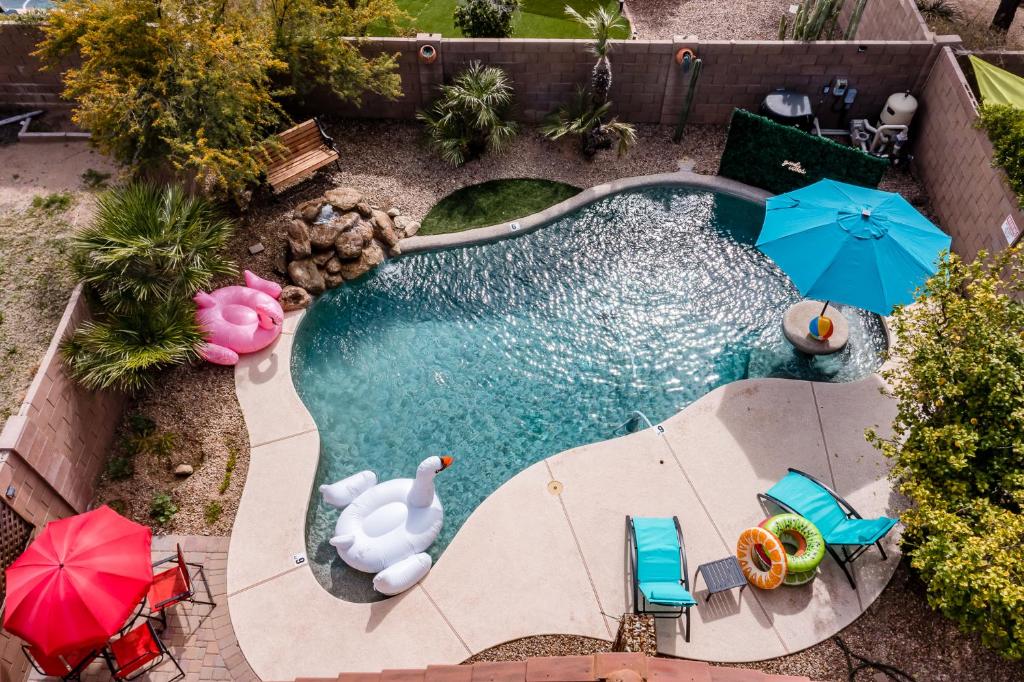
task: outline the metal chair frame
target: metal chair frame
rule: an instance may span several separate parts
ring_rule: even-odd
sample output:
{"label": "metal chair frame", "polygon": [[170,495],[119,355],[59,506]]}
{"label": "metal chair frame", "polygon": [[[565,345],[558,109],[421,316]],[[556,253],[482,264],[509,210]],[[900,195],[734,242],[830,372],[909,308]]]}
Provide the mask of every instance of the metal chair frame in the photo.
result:
{"label": "metal chair frame", "polygon": [[162,664],[165,658],[169,659],[177,669],[179,674],[167,682],[174,682],[185,678],[185,672],[158,635],[151,621],[147,619],[141,627],[147,627],[159,650],[159,654],[152,659],[152,664],[144,665],[132,673],[122,677],[118,677],[118,671],[131,664],[144,658],[144,654],[126,662],[120,663],[115,668],[116,659],[112,653],[104,657],[114,680],[122,680],[126,682],[139,678]]}
{"label": "metal chair frame", "polygon": [[[634,614],[643,615],[652,615],[656,618],[669,619],[679,619],[685,615],[685,629],[684,636],[686,642],[690,642],[691,606],[670,607],[671,610],[652,610],[647,607],[657,602],[649,602],[639,589],[639,583],[637,571],[638,557],[638,550],[632,516],[626,516],[627,540],[629,547],[630,567],[632,575],[632,582]],[[678,516],[672,516],[679,541],[679,548],[681,563],[681,571],[680,584],[690,593],[690,588],[684,538]],[[658,606],[670,606],[662,604]]]}
{"label": "metal chair frame", "polygon": [[[60,679],[70,682],[79,680],[84,671],[96,658],[101,657],[106,659],[106,653],[100,650],[92,650],[83,659],[73,666],[67,660],[63,655],[58,656],[61,660],[68,668],[68,672],[64,675],[60,676]],[[50,673],[44,670],[33,656],[30,650],[31,647],[27,644],[23,644],[21,648],[24,655],[33,669],[38,673],[44,676],[50,676]]]}
{"label": "metal chair frame", "polygon": [[[877,546],[883,560],[888,560],[880,539],[872,543],[858,545],[838,544],[834,545],[826,542],[826,549],[837,563],[846,576],[852,588],[857,589],[856,582],[849,567],[853,562],[873,546]],[[864,519],[861,515],[843,498],[831,488],[808,473],[790,467],[788,471],[805,477],[827,492],[840,506],[845,513],[848,519]],[[800,512],[767,493],[758,493],[757,497],[763,506],[768,501],[788,512],[800,515]],[[840,548],[842,556],[834,548]],[[851,552],[848,547],[857,547]]]}
{"label": "metal chair frame", "polygon": [[[187,587],[186,591],[167,598],[155,604],[151,604],[149,618],[158,618],[162,624],[164,630],[167,626],[167,619],[166,612],[169,607],[180,602],[186,601],[194,605],[199,604],[215,607],[216,605],[212,597],[212,593],[205,575],[203,565],[185,561],[183,552],[179,543],[176,554],[153,563],[154,568],[173,562],[178,563],[178,569],[184,574]],[[190,567],[196,569],[195,574],[202,582],[207,596],[207,600],[197,599],[193,574],[189,571]]]}

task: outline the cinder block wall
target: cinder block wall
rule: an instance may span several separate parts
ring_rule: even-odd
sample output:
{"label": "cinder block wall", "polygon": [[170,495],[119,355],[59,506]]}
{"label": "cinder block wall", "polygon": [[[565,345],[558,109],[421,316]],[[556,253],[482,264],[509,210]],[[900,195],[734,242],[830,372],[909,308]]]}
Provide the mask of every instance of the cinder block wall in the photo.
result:
{"label": "cinder block wall", "polygon": [[[875,117],[889,94],[905,90],[918,91],[938,50],[933,40],[910,42],[872,41],[849,42],[705,41],[677,38],[672,41],[616,41],[612,49],[614,113],[629,122],[676,124],[689,89],[689,76],[675,61],[675,53],[684,46],[694,50],[704,63],[693,101],[690,122],[705,124],[726,124],[734,108],[755,108],[767,92],[780,87],[793,88],[813,95],[836,76],[845,76],[860,93],[850,115]],[[323,96],[314,101],[312,109],[353,117],[411,119],[418,108],[426,107],[437,95],[437,85],[449,81],[474,59],[504,68],[515,86],[517,119],[536,123],[571,96],[577,84],[587,82],[594,62],[585,40],[522,40],[446,39],[422,34],[416,39],[372,39],[362,43],[366,52],[399,51],[404,94],[397,102],[372,95],[365,97],[360,108]],[[439,53],[433,64],[421,63],[415,52],[429,42]],[[824,125],[833,125],[835,116],[825,109],[820,112]]]}
{"label": "cinder block wall", "polygon": [[25,108],[68,109],[72,105],[60,98],[62,87],[61,73],[73,62],[69,61],[53,71],[43,70],[41,62],[31,54],[41,38],[40,30],[32,25],[0,24],[0,104]]}
{"label": "cinder block wall", "polygon": [[[124,398],[118,393],[88,391],[73,381],[67,372],[59,355],[59,343],[89,316],[87,304],[80,285],[74,291],[33,381],[18,412],[8,419],[0,435],[0,452],[13,453],[44,480],[63,503],[62,510],[85,511],[92,500],[96,481],[104,462],[122,413]],[[32,490],[25,490],[25,496],[32,496]]]}
{"label": "cinder block wall", "polygon": [[[916,6],[915,0],[868,0],[854,39],[861,40],[926,40],[932,35]],[[846,27],[855,5],[855,0],[846,0],[841,15],[840,24]]]}
{"label": "cinder block wall", "polygon": [[923,89],[921,109],[916,124],[915,162],[917,171],[927,186],[933,206],[943,227],[953,237],[953,250],[969,260],[981,249],[992,251],[1002,250],[1008,245],[1000,226],[1009,215],[1023,229],[1024,218],[1015,195],[1006,182],[1005,174],[991,165],[993,151],[986,134],[973,126],[978,118],[977,104],[951,49],[943,48]]}
{"label": "cinder block wall", "polygon": [[[118,394],[87,392],[72,382],[62,366],[58,351],[60,341],[89,314],[80,286],[75,289],[34,379],[18,412],[8,419],[0,435],[0,494],[4,494],[6,503],[39,531],[49,521],[85,511],[93,497],[94,486],[121,417],[124,400]],[[20,649],[20,640],[0,630],[0,682],[20,682],[28,673],[27,663]],[[10,486],[15,490],[12,498],[5,495]]]}

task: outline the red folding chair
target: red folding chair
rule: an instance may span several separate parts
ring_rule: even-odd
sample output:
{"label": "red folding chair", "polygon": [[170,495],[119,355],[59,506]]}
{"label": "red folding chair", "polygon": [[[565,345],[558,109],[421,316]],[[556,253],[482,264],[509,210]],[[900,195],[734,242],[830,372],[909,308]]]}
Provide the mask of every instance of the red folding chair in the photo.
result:
{"label": "red folding chair", "polygon": [[179,674],[168,682],[174,682],[185,677],[184,671],[157,635],[151,621],[147,619],[144,623],[138,626],[123,636],[111,642],[108,646],[109,653],[107,663],[114,680],[133,680],[159,666],[167,658],[174,664]]}
{"label": "red folding chair", "polygon": [[22,646],[22,651],[35,671],[43,675],[70,681],[79,679],[82,672],[100,655],[100,651],[92,650],[76,651],[55,655],[45,655],[37,648],[27,644]]}
{"label": "red folding chair", "polygon": [[[155,575],[147,596],[147,600],[150,606],[149,618],[158,617],[165,628],[167,624],[166,610],[175,604],[185,601],[194,604],[204,604],[212,607],[216,606],[201,564],[186,562],[179,543],[176,554],[154,563],[154,568],[174,561],[173,567]],[[194,580],[197,575],[204,585],[207,600],[196,599]],[[196,569],[194,574],[190,572],[190,568]]]}

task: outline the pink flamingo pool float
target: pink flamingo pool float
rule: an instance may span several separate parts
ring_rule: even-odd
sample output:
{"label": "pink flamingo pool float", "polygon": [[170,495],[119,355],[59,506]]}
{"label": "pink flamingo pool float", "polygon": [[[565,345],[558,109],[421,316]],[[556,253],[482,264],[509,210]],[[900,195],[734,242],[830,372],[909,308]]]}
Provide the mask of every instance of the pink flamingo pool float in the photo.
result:
{"label": "pink flamingo pool float", "polygon": [[198,307],[196,317],[206,341],[199,354],[207,361],[222,365],[236,365],[240,354],[256,352],[271,344],[281,333],[283,321],[283,311],[278,299],[282,290],[279,284],[261,278],[246,269],[244,275],[246,286],[230,286],[221,288],[209,293],[200,291],[193,298]]}

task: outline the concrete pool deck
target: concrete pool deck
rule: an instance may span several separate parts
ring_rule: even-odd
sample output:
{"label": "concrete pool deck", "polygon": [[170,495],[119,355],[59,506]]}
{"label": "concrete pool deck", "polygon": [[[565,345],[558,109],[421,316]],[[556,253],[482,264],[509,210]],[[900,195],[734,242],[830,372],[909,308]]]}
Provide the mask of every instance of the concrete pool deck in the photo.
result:
{"label": "concrete pool deck", "polygon": [[[321,452],[317,427],[294,390],[290,370],[291,349],[301,313],[288,313],[283,334],[271,348],[243,358],[236,367],[236,387],[251,441],[250,469],[231,538],[227,570],[228,604],[239,644],[253,670],[265,680],[336,676],[340,672],[424,667],[430,664],[456,663],[485,648],[526,635],[561,633],[613,639],[619,616],[630,609],[624,516],[678,515],[685,535],[691,581],[697,565],[732,554],[739,532],[765,517],[755,497],[795,466],[828,482],[865,516],[896,513],[901,503],[889,486],[885,458],[864,441],[864,428],[878,425],[883,433],[895,414],[894,402],[880,394],[883,382],[876,374],[851,384],[827,384],[781,379],[752,379],[721,386],[653,429],[565,451],[533,464],[500,487],[472,513],[425,580],[403,595],[380,602],[356,604],[336,599],[318,583],[304,558],[306,510]],[[860,590],[853,590],[831,558],[825,558],[819,578],[806,588],[720,593],[707,602],[703,580],[697,585],[691,642],[684,643],[677,621],[658,621],[659,648],[663,653],[718,662],[744,662],[786,655],[826,639],[856,619],[883,590],[899,562],[894,533],[886,540],[887,562],[873,549],[853,565]]]}

